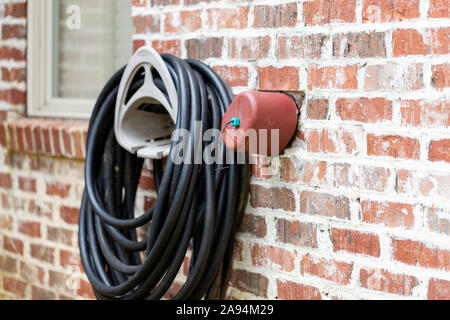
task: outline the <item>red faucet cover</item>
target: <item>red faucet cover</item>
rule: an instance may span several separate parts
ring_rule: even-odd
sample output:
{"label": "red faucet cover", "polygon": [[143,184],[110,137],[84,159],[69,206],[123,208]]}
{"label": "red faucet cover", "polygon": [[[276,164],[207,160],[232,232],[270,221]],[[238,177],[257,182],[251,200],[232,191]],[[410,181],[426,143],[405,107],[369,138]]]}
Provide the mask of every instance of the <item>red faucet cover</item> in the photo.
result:
{"label": "red faucet cover", "polygon": [[227,148],[237,152],[244,152],[252,154],[258,154],[270,156],[277,156],[284,150],[295,133],[298,120],[298,111],[294,100],[286,94],[265,92],[244,92],[236,96],[223,118],[222,123],[222,129],[235,117],[240,118],[240,127],[235,127],[228,125],[224,131],[223,136],[223,140]]}

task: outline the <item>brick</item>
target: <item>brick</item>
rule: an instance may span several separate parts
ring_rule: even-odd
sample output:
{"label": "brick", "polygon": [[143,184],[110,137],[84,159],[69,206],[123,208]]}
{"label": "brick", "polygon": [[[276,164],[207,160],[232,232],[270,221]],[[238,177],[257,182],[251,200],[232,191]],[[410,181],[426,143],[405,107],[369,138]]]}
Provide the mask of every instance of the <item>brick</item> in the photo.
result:
{"label": "brick", "polygon": [[208,22],[208,27],[213,30],[230,29],[243,29],[248,27],[248,18],[249,8],[246,6],[239,6],[241,7],[227,8],[216,8],[207,10]]}
{"label": "brick", "polygon": [[445,63],[443,64],[437,65],[433,65],[432,68],[432,83],[433,87],[440,91],[446,88],[450,87],[450,65],[449,63]]}
{"label": "brick", "polygon": [[81,130],[75,129],[72,133],[73,142],[74,150],[74,158],[77,159],[84,159],[85,157],[84,147],[86,144],[86,140]]}
{"label": "brick", "polygon": [[272,177],[273,173],[273,169],[270,162],[270,159],[264,156],[252,155],[251,161],[252,159],[251,165],[252,177],[264,179],[269,179]]}
{"label": "brick", "polygon": [[252,207],[255,208],[260,207],[264,208],[277,209],[282,209],[288,211],[295,211],[295,197],[293,193],[290,189],[284,188],[266,188],[261,186],[255,185],[250,185],[250,202]]}
{"label": "brick", "polygon": [[325,66],[321,67],[317,65],[313,65],[308,68],[308,90],[319,89],[357,89],[358,87],[357,75],[358,67],[357,65],[339,66]]}
{"label": "brick", "polygon": [[395,158],[412,159],[418,160],[420,156],[420,145],[418,140],[414,138],[405,137],[397,136],[377,136],[373,134],[367,134],[367,154],[370,156],[387,156]]}
{"label": "brick", "polygon": [[26,102],[26,95],[24,91],[16,89],[8,89],[4,90],[0,90],[0,100],[3,101],[10,103],[8,104],[17,105],[24,105]]}
{"label": "brick", "polygon": [[309,99],[307,105],[307,119],[314,120],[323,120],[327,119],[329,107],[329,100],[327,99]]}
{"label": "brick", "polygon": [[246,233],[250,234],[258,238],[264,238],[267,234],[267,227],[266,222],[264,216],[258,216],[250,214],[245,214],[239,228],[239,232]]}
{"label": "brick", "polygon": [[53,263],[54,259],[55,250],[56,249],[45,246],[37,244],[32,244],[30,245],[31,251],[31,255],[32,257],[41,261],[49,263]]}
{"label": "brick", "polygon": [[437,100],[433,101],[423,100],[402,100],[400,108],[402,126],[421,127],[431,128],[440,127],[450,127],[450,102]]}
{"label": "brick", "polygon": [[360,190],[368,190],[382,192],[386,190],[389,178],[391,175],[390,169],[380,167],[361,165],[362,166],[343,163],[336,163],[334,166],[334,172],[335,182],[337,186]]}
{"label": "brick", "polygon": [[270,90],[293,91],[297,91],[299,87],[299,70],[295,67],[286,67],[278,68],[270,66],[265,67],[258,67],[258,86],[259,90]]}
{"label": "brick", "polygon": [[448,271],[450,270],[450,264],[447,262],[450,261],[450,251],[430,247],[419,241],[415,241],[407,239],[406,240],[393,238],[392,240],[393,254],[393,258],[397,261],[410,265],[433,269],[438,269]]}
{"label": "brick", "polygon": [[249,72],[247,67],[227,66],[214,66],[213,69],[217,73],[227,82],[229,86],[234,87],[247,86],[248,84]]}
{"label": "brick", "polygon": [[25,82],[26,80],[26,69],[24,68],[10,68],[2,67],[1,70],[1,77],[3,81],[8,82]]}
{"label": "brick", "polygon": [[428,287],[428,299],[431,300],[450,300],[450,281],[443,280],[441,279],[432,278],[429,280]]}
{"label": "brick", "polygon": [[57,166],[56,165],[55,161],[52,159],[40,156],[30,156],[31,160],[30,162],[30,166],[31,170],[35,172],[44,173],[49,175],[53,175],[58,172],[55,170]]}
{"label": "brick", "polygon": [[256,244],[251,247],[251,254],[252,262],[253,266],[262,267],[267,267],[274,270],[283,270],[289,272],[293,271],[295,267],[295,257],[296,255],[284,249],[271,246],[267,246]]}
{"label": "brick", "polygon": [[229,58],[233,59],[252,60],[258,60],[262,59],[267,58],[271,45],[271,40],[270,36],[263,36],[265,37],[243,38],[232,38],[228,40],[228,44]]}
{"label": "brick", "polygon": [[450,34],[450,28],[448,27],[446,28],[425,29],[424,34],[424,40],[428,47],[429,53],[437,55],[449,54],[450,50],[450,46],[448,45],[448,41]]}
{"label": "brick", "polygon": [[394,56],[420,55],[437,54],[445,54],[449,52],[448,39],[450,31],[450,28],[443,28],[439,29],[426,29],[423,36],[418,30],[412,29],[402,29],[396,30],[393,34],[393,50]]}
{"label": "brick", "polygon": [[429,160],[433,162],[442,161],[446,162],[450,162],[450,139],[445,139],[443,140],[438,140],[432,141],[430,142],[429,151]]}
{"label": "brick", "polygon": [[2,40],[15,39],[25,39],[26,33],[26,29],[25,25],[7,24],[3,24],[2,27]]}
{"label": "brick", "polygon": [[71,158],[74,154],[72,148],[72,137],[68,129],[70,128],[62,128],[61,132],[62,138],[62,143],[64,150],[64,156]]}
{"label": "brick", "polygon": [[[13,217],[5,214],[3,213],[4,214],[0,215],[0,230],[4,230],[11,231],[13,230],[14,222]],[[7,206],[6,204],[2,207],[6,207]]]}
{"label": "brick", "polygon": [[419,18],[419,0],[394,0],[390,1],[382,0],[364,0],[362,18],[364,23],[388,22],[395,21],[399,21],[408,20],[412,19]]}
{"label": "brick", "polygon": [[139,189],[149,191],[156,191],[156,188],[154,183],[154,179],[152,171],[144,169],[143,169],[141,173],[141,175],[139,183]]}
{"label": "brick", "polygon": [[[3,230],[12,231],[13,229],[13,225],[14,221],[12,217],[4,214],[0,215],[0,229]],[[8,206],[6,205],[2,206],[4,207]]]}
{"label": "brick", "polygon": [[377,123],[392,120],[392,101],[382,98],[341,98],[336,101],[336,110],[340,118],[345,121],[354,121],[366,123]]}
{"label": "brick", "polygon": [[330,217],[334,217],[347,220],[350,219],[350,211],[349,202],[348,198],[344,197],[339,197],[327,194],[306,191],[302,191],[300,195],[300,212],[311,215],[316,215]]}
{"label": "brick", "polygon": [[16,3],[6,3],[4,8],[5,16],[10,16],[16,18],[26,18],[27,14],[27,6],[26,2],[20,2]]}
{"label": "brick", "polygon": [[158,40],[152,41],[152,47],[159,53],[168,53],[172,54],[176,56],[181,56],[181,44],[180,40],[176,39],[177,40]]}
{"label": "brick", "polygon": [[85,280],[81,279],[80,280],[80,286],[78,290],[77,291],[77,295],[83,298],[92,300],[95,299],[95,295],[92,288],[91,284]]}
{"label": "brick", "polygon": [[410,195],[411,196],[416,196],[420,195],[425,197],[432,196],[440,196],[444,198],[450,198],[450,188],[449,184],[450,180],[450,175],[446,174],[432,174],[425,172],[420,172],[401,169],[398,171],[396,184],[397,188],[397,192]]}
{"label": "brick", "polygon": [[381,57],[386,57],[385,34],[381,32],[362,32],[358,33],[338,34],[333,36],[333,57],[358,58]]}
{"label": "brick", "polygon": [[52,196],[57,196],[61,198],[67,198],[69,194],[71,188],[71,184],[65,184],[57,182],[53,183],[47,183],[46,186],[46,194]]}
{"label": "brick", "polygon": [[139,40],[133,40],[133,53],[135,53],[142,47],[146,45],[146,41],[145,40],[141,40],[137,39]]}
{"label": "brick", "polygon": [[438,208],[434,207],[424,207],[424,211],[426,215],[426,225],[428,230],[450,236],[450,212],[448,209]]}
{"label": "brick", "polygon": [[16,129],[16,133],[18,146],[18,150],[20,153],[24,153],[26,152],[25,148],[24,133],[23,127],[19,126],[17,126]]}
{"label": "brick", "polygon": [[48,202],[44,202],[39,200],[31,200],[29,203],[28,212],[38,217],[45,217],[51,219],[53,210],[53,204]]}
{"label": "brick", "polygon": [[333,244],[333,252],[346,251],[352,253],[378,257],[380,256],[380,245],[378,236],[353,230],[331,228],[331,240]]}
{"label": "brick", "polygon": [[5,60],[24,61],[25,61],[26,56],[25,55],[25,50],[21,49],[13,48],[6,46],[0,46],[0,59]]}
{"label": "brick", "polygon": [[[242,262],[244,260],[243,251],[244,250],[243,248],[244,244],[240,241],[236,241],[234,245],[233,258],[234,260]],[[185,275],[187,275],[187,272],[185,272]],[[185,269],[186,271],[186,268]]]}
{"label": "brick", "polygon": [[44,151],[44,147],[42,137],[41,127],[37,126],[32,129],[34,137],[35,152],[39,154],[42,154]]}
{"label": "brick", "polygon": [[316,153],[323,152],[321,153],[340,154],[349,154],[353,155],[357,153],[359,147],[355,139],[353,132],[343,129],[324,129],[322,130],[312,129],[306,133],[307,147],[308,152]]}
{"label": "brick", "polygon": [[180,11],[171,12],[167,13],[165,17],[164,30],[167,33],[183,33],[183,34],[196,31],[201,29],[202,25],[201,10],[195,10],[193,11],[184,11],[178,12]]}
{"label": "brick", "polygon": [[56,125],[51,128],[51,132],[53,144],[54,155],[58,157],[62,156],[61,141],[61,136],[60,134],[62,125]]}
{"label": "brick", "polygon": [[414,222],[415,218],[413,205],[409,204],[388,202],[362,201],[361,203],[362,221],[368,223],[381,224],[390,227],[403,227],[407,229],[412,229],[414,226]]}
{"label": "brick", "polygon": [[58,289],[68,294],[72,294],[75,293],[71,290],[69,291],[66,285],[68,278],[69,280],[69,275],[67,275],[61,272],[50,270],[49,271],[49,286],[53,289]]}
{"label": "brick", "polygon": [[46,155],[51,155],[53,154],[52,147],[51,139],[50,128],[46,128],[42,127],[41,130],[43,144],[44,148],[43,149]]}
{"label": "brick", "polygon": [[373,290],[381,291],[393,294],[408,296],[412,295],[413,289],[418,285],[418,281],[416,277],[403,274],[395,274],[383,269],[368,269],[362,268],[360,271],[360,276],[361,286],[368,289]]}
{"label": "brick", "polygon": [[311,59],[315,58],[318,59],[322,57],[322,52],[325,48],[329,36],[321,34],[312,34],[314,35],[298,36],[282,36],[278,37],[277,55],[279,59]]}
{"label": "brick", "polygon": [[9,273],[14,273],[16,272],[17,264],[17,260],[13,258],[1,255],[0,258],[0,271],[6,272]]}
{"label": "brick", "polygon": [[316,287],[308,286],[293,282],[289,281],[285,281],[277,280],[278,298],[284,300],[321,300],[322,298],[320,292]]}
{"label": "brick", "polygon": [[253,28],[270,28],[291,27],[295,26],[297,22],[298,18],[298,10],[296,1],[291,3],[278,5],[274,6],[266,5],[256,5],[254,9],[254,19]]}
{"label": "brick", "polygon": [[73,224],[78,224],[79,218],[79,208],[68,207],[66,206],[61,206],[60,209],[60,213],[61,217],[66,223]]}
{"label": "brick", "polygon": [[[0,125],[0,146],[2,146],[4,148],[8,148],[7,130],[3,125]],[[3,122],[1,121],[0,121],[1,124]]]}
{"label": "brick", "polygon": [[147,0],[131,0],[133,6],[136,7],[146,7],[148,5]]}
{"label": "brick", "polygon": [[152,33],[156,33],[160,32],[160,16],[156,15],[147,15],[145,16],[135,16],[133,17],[134,29],[134,33],[137,34],[144,34],[152,32]]}
{"label": "brick", "polygon": [[32,300],[36,300],[45,301],[54,300],[56,299],[56,295],[52,292],[48,290],[37,287],[33,285],[32,288]]}
{"label": "brick", "polygon": [[19,232],[26,235],[34,238],[38,238],[41,237],[40,224],[39,222],[25,221],[20,221],[19,224]]}
{"label": "brick", "polygon": [[61,249],[60,251],[59,249],[60,255],[60,265],[64,268],[68,268],[72,266],[80,268],[82,267],[80,255],[78,253],[74,253],[66,250]]}
{"label": "brick", "polygon": [[234,269],[231,273],[230,281],[230,285],[244,292],[250,293],[258,297],[267,297],[267,293],[268,281],[267,277],[260,274],[238,269]]}
{"label": "brick", "polygon": [[292,244],[296,246],[304,247],[317,248],[317,232],[316,227],[310,224],[306,224],[298,221],[289,221],[284,219],[280,219],[276,221],[277,233],[277,241],[284,243],[288,243]]}
{"label": "brick", "polygon": [[29,283],[38,284],[44,285],[45,281],[45,276],[46,272],[45,269],[39,266],[32,264],[29,260],[26,262],[21,262],[20,265],[20,275],[23,280]]}
{"label": "brick", "polygon": [[450,17],[450,6],[447,0],[430,0],[430,4],[429,8],[428,15],[431,18],[446,18]]}
{"label": "brick", "polygon": [[33,136],[32,131],[32,124],[26,124],[24,128],[24,132],[26,145],[27,151],[30,153],[35,153],[35,150],[34,145],[35,145]]}
{"label": "brick", "polygon": [[222,51],[223,38],[212,38],[200,39],[196,38],[194,39],[190,39],[186,41],[186,45],[187,53],[188,57],[191,58],[201,60],[214,57],[215,58],[221,57]]}
{"label": "brick", "polygon": [[280,159],[281,169],[281,175],[282,181],[289,182],[297,182],[299,179],[298,172],[292,160],[292,158],[282,158]]}
{"label": "brick", "polygon": [[24,246],[22,241],[14,238],[11,238],[7,236],[3,236],[3,249],[12,253],[23,255],[23,248]]}
{"label": "brick", "polygon": [[12,179],[10,174],[8,173],[0,173],[0,187],[7,189],[11,189],[12,187]]}
{"label": "brick", "polygon": [[73,245],[72,244],[73,232],[69,230],[63,229],[60,227],[52,227],[48,226],[47,229],[47,238],[48,240],[56,243],[60,243],[69,246]]}
{"label": "brick", "polygon": [[[1,200],[2,208],[6,209],[10,209],[14,206],[12,204],[13,200],[10,196],[4,193],[2,193],[1,196]],[[2,215],[3,220],[2,221],[2,225],[6,227],[4,228],[8,228],[8,224],[9,226],[10,222],[12,226],[12,218],[11,216],[6,214],[7,215]]]}
{"label": "brick", "polygon": [[35,193],[37,192],[36,182],[36,179],[32,178],[23,177],[19,177],[19,187],[21,191]]}
{"label": "brick", "polygon": [[9,146],[8,144],[9,149],[13,151],[17,151],[18,150],[17,143],[15,127],[12,123],[7,123],[7,131],[9,139],[8,138]]}
{"label": "brick", "polygon": [[303,12],[306,25],[321,25],[333,23],[347,23],[356,22],[356,0],[333,0],[329,1],[315,0],[314,1],[303,2]]}
{"label": "brick", "polygon": [[365,89],[368,91],[373,91],[388,90],[386,91],[399,90],[403,91],[412,90],[419,90],[423,88],[423,66],[420,64],[401,64],[389,62],[381,65],[370,65],[366,67],[364,78],[365,76]]}
{"label": "brick", "polygon": [[25,296],[25,292],[26,286],[24,282],[20,280],[7,276],[3,276],[3,289],[6,291],[15,295],[19,298],[24,298]]}
{"label": "brick", "polygon": [[350,283],[351,275],[353,268],[353,263],[342,262],[330,259],[314,257],[309,253],[304,255],[301,261],[301,275],[309,274],[324,279],[335,282],[340,285],[347,285]]}

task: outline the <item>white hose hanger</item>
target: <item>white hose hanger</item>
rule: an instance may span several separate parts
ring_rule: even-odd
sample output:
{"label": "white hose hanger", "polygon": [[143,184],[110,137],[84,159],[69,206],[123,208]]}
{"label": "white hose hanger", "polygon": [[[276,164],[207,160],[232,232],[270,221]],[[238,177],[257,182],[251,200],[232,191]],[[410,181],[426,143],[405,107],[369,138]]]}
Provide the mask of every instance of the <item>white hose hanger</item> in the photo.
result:
{"label": "white hose hanger", "polygon": [[[129,62],[125,70],[119,87],[115,112],[115,122],[114,126],[116,138],[119,144],[126,150],[134,154],[141,158],[160,159],[168,155],[170,151],[170,138],[173,128],[173,123],[176,123],[178,110],[178,96],[174,82],[165,63],[159,54],[152,47],[146,46],[140,48],[134,55]],[[145,71],[144,83],[140,89],[127,101],[128,94],[134,78],[139,71]],[[167,110],[167,114],[144,111],[139,108],[144,104],[160,104]],[[169,99],[158,89],[154,82],[152,72],[153,68],[157,71],[164,83]]]}

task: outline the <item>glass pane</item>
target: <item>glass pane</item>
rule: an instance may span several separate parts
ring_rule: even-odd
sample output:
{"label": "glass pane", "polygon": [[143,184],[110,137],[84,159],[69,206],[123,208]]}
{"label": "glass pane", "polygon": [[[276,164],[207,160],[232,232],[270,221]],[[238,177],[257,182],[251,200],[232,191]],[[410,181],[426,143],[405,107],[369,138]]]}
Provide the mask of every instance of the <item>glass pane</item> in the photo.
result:
{"label": "glass pane", "polygon": [[126,64],[132,53],[132,31],[131,0],[55,0],[54,16],[57,27],[54,33],[54,53],[55,59],[53,78],[53,96],[61,98],[95,99],[106,82],[115,71]]}

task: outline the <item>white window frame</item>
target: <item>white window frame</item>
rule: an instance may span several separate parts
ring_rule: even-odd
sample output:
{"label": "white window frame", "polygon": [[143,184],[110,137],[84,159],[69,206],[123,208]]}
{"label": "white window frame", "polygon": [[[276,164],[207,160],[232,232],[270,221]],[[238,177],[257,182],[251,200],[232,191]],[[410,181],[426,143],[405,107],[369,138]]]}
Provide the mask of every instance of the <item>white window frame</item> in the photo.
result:
{"label": "white window frame", "polygon": [[27,115],[35,117],[67,118],[76,119],[86,119],[90,117],[95,101],[94,99],[81,99],[55,98],[53,95],[53,84],[55,80],[54,64],[56,52],[53,47],[53,40],[58,24],[53,13],[55,2],[51,0],[28,1],[27,33],[28,31],[27,48]]}

